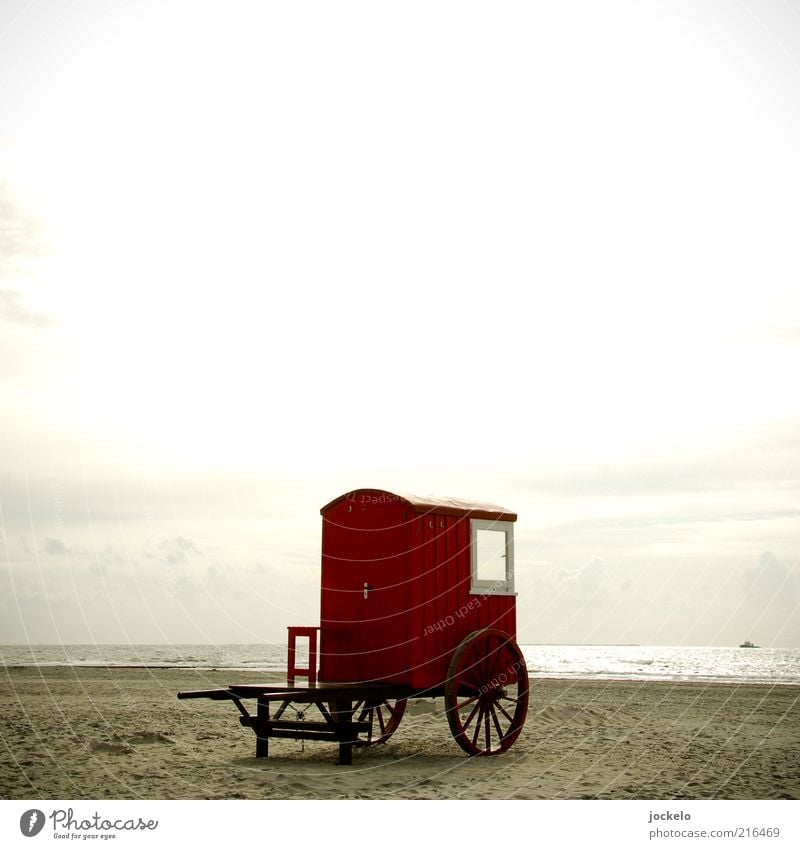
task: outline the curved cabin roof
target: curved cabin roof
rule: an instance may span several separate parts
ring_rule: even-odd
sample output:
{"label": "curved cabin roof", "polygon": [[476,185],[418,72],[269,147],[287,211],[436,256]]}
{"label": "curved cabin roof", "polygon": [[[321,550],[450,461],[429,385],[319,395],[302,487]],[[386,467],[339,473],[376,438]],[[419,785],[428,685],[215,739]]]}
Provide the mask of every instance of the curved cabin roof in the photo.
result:
{"label": "curved cabin roof", "polygon": [[324,515],[333,506],[343,501],[348,500],[366,505],[371,504],[381,504],[381,496],[405,502],[411,511],[416,513],[458,516],[468,516],[472,518],[489,519],[514,522],[517,518],[517,514],[500,506],[483,502],[474,502],[456,498],[440,496],[420,496],[407,493],[391,492],[380,489],[365,488],[351,491],[336,498],[321,508],[320,512]]}

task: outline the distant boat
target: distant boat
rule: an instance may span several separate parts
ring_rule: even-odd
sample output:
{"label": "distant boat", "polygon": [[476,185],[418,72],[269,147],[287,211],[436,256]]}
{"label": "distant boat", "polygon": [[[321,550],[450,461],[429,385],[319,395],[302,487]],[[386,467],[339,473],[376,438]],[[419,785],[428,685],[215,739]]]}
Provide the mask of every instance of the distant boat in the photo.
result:
{"label": "distant boat", "polygon": [[759,648],[755,644],[748,640],[747,640],[738,646],[741,648]]}

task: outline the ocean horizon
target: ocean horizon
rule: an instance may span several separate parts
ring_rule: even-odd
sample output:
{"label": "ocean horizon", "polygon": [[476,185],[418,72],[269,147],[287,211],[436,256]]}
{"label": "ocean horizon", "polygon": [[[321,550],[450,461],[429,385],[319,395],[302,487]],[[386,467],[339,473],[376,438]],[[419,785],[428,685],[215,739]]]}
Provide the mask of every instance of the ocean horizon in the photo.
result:
{"label": "ocean horizon", "polygon": [[[521,644],[531,678],[553,678],[587,680],[646,680],[800,685],[800,649],[763,647],[759,648],[685,646]],[[272,643],[240,644],[9,644],[0,646],[0,666],[185,668],[282,673],[286,671],[286,646]],[[305,662],[308,657],[298,645],[298,661]]]}

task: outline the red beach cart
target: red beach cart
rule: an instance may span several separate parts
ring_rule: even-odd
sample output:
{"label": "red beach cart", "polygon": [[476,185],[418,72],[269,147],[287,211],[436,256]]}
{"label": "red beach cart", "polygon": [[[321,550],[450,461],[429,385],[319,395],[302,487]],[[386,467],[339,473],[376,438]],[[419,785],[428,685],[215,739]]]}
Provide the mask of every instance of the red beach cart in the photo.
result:
{"label": "red beach cart", "polygon": [[[513,529],[517,514],[498,506],[450,498],[422,497],[373,489],[361,489],[344,494],[322,507],[321,623],[319,628],[289,627],[288,684],[234,685],[224,689],[178,693],[179,698],[229,699],[239,708],[241,723],[256,731],[256,756],[267,757],[269,737],[338,742],[340,763],[351,764],[352,748],[386,742],[401,723],[408,697],[444,697],[449,727],[456,742],[469,755],[492,755],[508,750],[521,732],[527,712],[529,684],[524,658],[516,642]],[[297,719],[284,718],[289,705],[316,705],[321,721],[307,721],[304,709],[296,711]],[[308,667],[298,668],[295,649],[297,637],[309,639]],[[256,713],[247,710],[244,700],[256,699]],[[307,686],[296,686],[297,677],[307,677]],[[274,717],[269,713],[271,704],[279,705]]]}

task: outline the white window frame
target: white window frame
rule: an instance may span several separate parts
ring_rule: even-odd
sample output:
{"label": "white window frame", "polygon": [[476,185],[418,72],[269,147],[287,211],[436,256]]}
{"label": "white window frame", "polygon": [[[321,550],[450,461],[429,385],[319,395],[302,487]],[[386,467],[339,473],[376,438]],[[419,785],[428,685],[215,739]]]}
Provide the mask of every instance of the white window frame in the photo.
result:
{"label": "white window frame", "polygon": [[[471,575],[470,594],[510,596],[516,594],[514,588],[514,522],[479,519],[470,519]],[[505,581],[501,582],[494,580],[478,579],[478,534],[479,530],[487,530],[505,532],[505,548],[506,574]]]}

